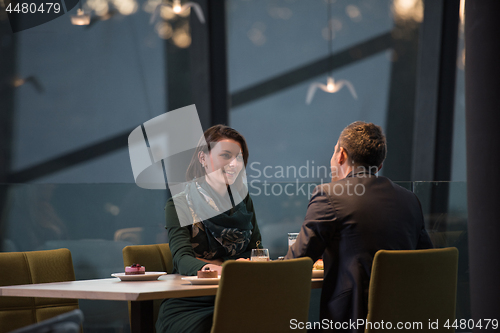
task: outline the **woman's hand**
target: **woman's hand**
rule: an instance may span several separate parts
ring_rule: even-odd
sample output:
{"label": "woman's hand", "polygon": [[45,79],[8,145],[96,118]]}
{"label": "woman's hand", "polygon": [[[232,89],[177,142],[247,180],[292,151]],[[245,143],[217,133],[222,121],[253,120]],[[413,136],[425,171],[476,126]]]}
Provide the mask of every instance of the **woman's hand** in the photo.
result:
{"label": "woman's hand", "polygon": [[236,259],[236,261],[250,261],[250,259],[248,258],[240,258]]}
{"label": "woman's hand", "polygon": [[206,268],[207,266],[210,270],[214,270],[218,272],[218,275],[221,275],[222,271],[222,267],[221,266],[223,262],[223,260],[222,259],[206,260],[208,259],[197,258],[200,260],[207,263],[207,265],[203,266],[202,270]]}
{"label": "woman's hand", "polygon": [[204,266],[203,266],[201,270],[203,270],[207,268],[207,266],[210,270],[214,270],[218,272],[218,275],[221,275],[222,271],[222,267],[220,265],[208,264]]}

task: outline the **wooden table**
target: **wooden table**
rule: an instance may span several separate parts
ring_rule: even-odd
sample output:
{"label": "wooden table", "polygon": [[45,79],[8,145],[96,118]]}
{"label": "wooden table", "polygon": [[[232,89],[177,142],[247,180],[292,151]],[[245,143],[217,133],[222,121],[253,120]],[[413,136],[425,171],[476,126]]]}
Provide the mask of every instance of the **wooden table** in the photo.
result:
{"label": "wooden table", "polygon": [[[153,313],[153,300],[158,299],[188,297],[216,295],[219,285],[192,285],[188,282],[180,279],[185,276],[175,274],[162,275],[157,281],[131,281],[127,282],[121,281],[117,278],[87,280],[53,283],[20,285],[0,287],[0,296],[40,297],[105,300],[131,301],[131,331],[135,333],[154,332]],[[311,288],[322,288],[323,279],[312,279]]]}

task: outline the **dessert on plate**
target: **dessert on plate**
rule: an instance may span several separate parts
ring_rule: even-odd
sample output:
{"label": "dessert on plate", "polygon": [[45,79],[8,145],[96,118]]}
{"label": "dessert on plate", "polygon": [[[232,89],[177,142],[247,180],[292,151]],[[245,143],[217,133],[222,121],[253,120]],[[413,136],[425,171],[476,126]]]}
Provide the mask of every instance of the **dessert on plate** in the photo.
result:
{"label": "dessert on plate", "polygon": [[210,268],[209,267],[205,267],[205,269],[203,269],[197,272],[197,277],[200,278],[217,278],[218,276],[218,272],[215,270],[210,270]]}
{"label": "dessert on plate", "polygon": [[324,270],[324,264],[322,259],[320,259],[316,261],[313,266],[313,270]]}
{"label": "dessert on plate", "polygon": [[145,267],[140,265],[141,264],[135,264],[135,263],[130,266],[126,266],[125,269],[125,273],[126,275],[145,274]]}

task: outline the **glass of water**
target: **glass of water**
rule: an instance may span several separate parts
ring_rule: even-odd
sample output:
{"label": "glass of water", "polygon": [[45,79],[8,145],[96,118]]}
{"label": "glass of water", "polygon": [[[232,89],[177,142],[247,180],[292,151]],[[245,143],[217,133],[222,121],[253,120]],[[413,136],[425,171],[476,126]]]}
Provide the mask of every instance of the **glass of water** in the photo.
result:
{"label": "glass of water", "polygon": [[297,237],[298,237],[299,233],[288,233],[288,245],[289,247],[293,245],[296,241]]}
{"label": "glass of water", "polygon": [[268,249],[252,249],[251,254],[251,261],[270,261]]}

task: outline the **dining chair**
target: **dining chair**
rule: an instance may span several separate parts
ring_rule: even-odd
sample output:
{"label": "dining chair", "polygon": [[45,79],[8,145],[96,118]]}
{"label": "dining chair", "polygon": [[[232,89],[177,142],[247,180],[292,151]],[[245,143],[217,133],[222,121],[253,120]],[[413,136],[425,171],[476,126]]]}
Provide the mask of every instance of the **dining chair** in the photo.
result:
{"label": "dining chair", "polygon": [[[23,252],[14,252],[0,253],[0,266],[3,267],[0,277],[0,285],[2,286],[53,282],[74,281],[75,277],[72,260],[71,253],[68,249],[57,249],[57,250]],[[2,296],[0,299],[0,333],[5,333],[29,325],[34,324],[47,319],[78,308],[78,300],[74,299],[13,297],[6,297]]]}
{"label": "dining chair", "polygon": [[146,271],[157,271],[171,273],[173,272],[173,263],[171,251],[168,242],[163,244],[139,245],[132,245],[124,247],[122,251],[123,255],[124,266],[129,266],[135,263],[140,264],[146,268]]}
{"label": "dining chair", "polygon": [[[48,250],[62,248],[68,248],[71,252],[76,280],[83,280],[105,278],[110,278],[112,273],[123,272],[122,251],[124,247],[133,244],[125,241],[118,241],[99,239],[78,239],[74,240],[51,240],[46,242],[36,250]],[[119,332],[127,329],[129,324],[127,303],[118,301],[79,299],[79,307],[85,314],[85,330],[106,330]]]}
{"label": "dining chair", "polygon": [[[380,332],[380,324],[383,319],[386,325],[392,325],[392,330],[397,329],[398,322],[404,325],[411,325],[411,331],[424,330],[435,332],[454,332],[454,328],[450,330],[443,326],[447,321],[451,327],[455,318],[457,283],[458,251],[456,247],[438,249],[416,250],[380,250],[375,255],[373,263],[369,289],[368,310],[367,322],[365,328],[365,333]],[[438,321],[438,327],[432,324]]]}
{"label": "dining chair", "polygon": [[212,333],[227,332],[290,332],[290,320],[295,319],[299,322],[306,322],[308,318],[309,305],[311,288],[311,279],[313,262],[309,257],[282,261],[257,262],[245,261],[227,261],[223,263],[222,273],[216,297],[213,320]]}
{"label": "dining chair", "polygon": [[[139,264],[145,267],[147,271],[155,271],[171,273],[173,272],[173,263],[171,251],[168,243],[163,244],[141,245],[132,245],[124,247],[122,251],[124,266],[129,266],[135,263]],[[159,310],[162,300],[154,300],[153,305],[154,323],[156,323]],[[130,313],[131,305],[129,301],[129,319],[130,317]]]}

